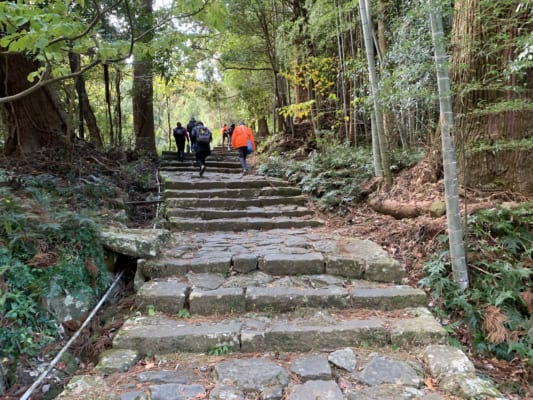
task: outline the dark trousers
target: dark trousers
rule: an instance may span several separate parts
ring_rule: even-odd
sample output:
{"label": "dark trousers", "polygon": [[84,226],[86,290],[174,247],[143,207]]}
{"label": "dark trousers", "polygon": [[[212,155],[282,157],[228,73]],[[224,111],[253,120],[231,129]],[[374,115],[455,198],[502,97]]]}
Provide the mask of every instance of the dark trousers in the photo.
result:
{"label": "dark trousers", "polygon": [[176,142],[177,152],[179,162],[184,160],[185,138],[183,137],[177,137],[179,138],[175,138]]}
{"label": "dark trousers", "polygon": [[248,153],[248,146],[238,147],[239,156],[239,160],[241,164],[242,169],[245,171],[249,170],[248,169],[247,165],[246,160]]}
{"label": "dark trousers", "polygon": [[204,166],[205,164],[206,157],[210,155],[211,154],[211,150],[209,149],[199,149],[196,153],[196,158],[198,166]]}

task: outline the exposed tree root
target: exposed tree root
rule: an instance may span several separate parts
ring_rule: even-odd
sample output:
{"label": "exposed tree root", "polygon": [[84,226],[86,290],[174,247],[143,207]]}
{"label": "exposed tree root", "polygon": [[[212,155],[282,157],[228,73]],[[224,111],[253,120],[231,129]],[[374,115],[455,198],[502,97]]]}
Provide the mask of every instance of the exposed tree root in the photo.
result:
{"label": "exposed tree root", "polygon": [[433,201],[429,200],[425,201],[412,201],[406,203],[391,199],[372,199],[368,201],[368,205],[375,211],[383,214],[392,216],[397,219],[414,218],[424,215],[429,215],[429,209]]}

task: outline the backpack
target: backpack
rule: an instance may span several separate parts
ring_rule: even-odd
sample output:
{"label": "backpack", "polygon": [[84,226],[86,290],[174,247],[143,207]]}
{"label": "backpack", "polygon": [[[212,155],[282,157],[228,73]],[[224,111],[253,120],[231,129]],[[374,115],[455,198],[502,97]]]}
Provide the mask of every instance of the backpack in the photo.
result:
{"label": "backpack", "polygon": [[196,138],[196,142],[199,144],[206,144],[210,143],[211,135],[209,131],[205,126],[202,126],[197,129]]}
{"label": "backpack", "polygon": [[173,134],[175,138],[181,138],[185,137],[185,135],[186,129],[182,127],[175,127],[173,130]]}

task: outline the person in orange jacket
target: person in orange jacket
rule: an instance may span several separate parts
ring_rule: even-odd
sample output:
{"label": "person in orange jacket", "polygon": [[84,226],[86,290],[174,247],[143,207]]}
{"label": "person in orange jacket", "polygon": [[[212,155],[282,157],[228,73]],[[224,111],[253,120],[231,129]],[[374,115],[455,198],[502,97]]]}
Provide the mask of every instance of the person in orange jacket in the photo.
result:
{"label": "person in orange jacket", "polygon": [[242,172],[243,176],[247,174],[248,168],[246,161],[247,156],[248,152],[248,141],[250,141],[252,146],[252,151],[256,151],[256,146],[251,128],[245,125],[242,119],[234,130],[231,136],[231,143],[233,148],[239,150],[239,158],[242,168]]}
{"label": "person in orange jacket", "polygon": [[229,149],[230,142],[229,144],[229,134],[228,136],[229,129],[228,125],[225,123],[222,128],[221,130],[222,138],[222,146],[225,147],[226,140],[228,141],[227,145]]}

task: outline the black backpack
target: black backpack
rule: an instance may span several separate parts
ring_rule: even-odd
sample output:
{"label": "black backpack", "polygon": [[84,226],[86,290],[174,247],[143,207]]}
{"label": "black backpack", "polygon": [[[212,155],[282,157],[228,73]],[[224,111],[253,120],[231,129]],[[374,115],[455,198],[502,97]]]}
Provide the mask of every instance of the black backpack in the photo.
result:
{"label": "black backpack", "polygon": [[182,127],[175,127],[173,130],[173,134],[176,139],[185,137],[186,129]]}
{"label": "black backpack", "polygon": [[211,135],[209,131],[205,126],[202,126],[197,129],[196,136],[196,142],[199,144],[206,144],[210,143]]}

